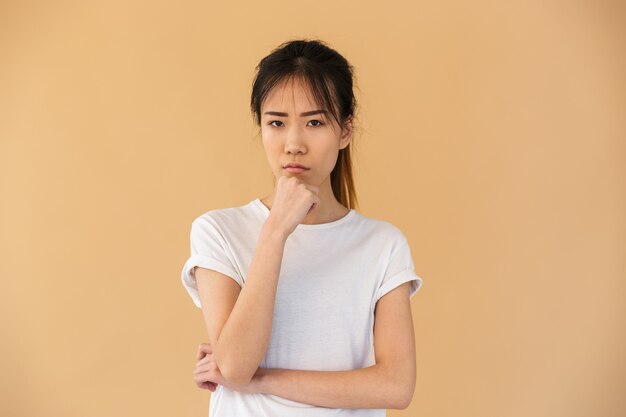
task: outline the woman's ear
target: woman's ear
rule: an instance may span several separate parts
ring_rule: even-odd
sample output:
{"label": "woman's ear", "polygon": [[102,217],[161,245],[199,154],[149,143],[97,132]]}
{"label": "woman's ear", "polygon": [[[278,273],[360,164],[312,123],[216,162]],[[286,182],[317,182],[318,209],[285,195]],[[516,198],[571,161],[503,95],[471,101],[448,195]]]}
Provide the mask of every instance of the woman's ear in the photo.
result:
{"label": "woman's ear", "polygon": [[353,131],[352,116],[348,116],[344,123],[344,127],[343,127],[341,136],[339,149],[343,149],[348,146],[351,140],[353,135]]}

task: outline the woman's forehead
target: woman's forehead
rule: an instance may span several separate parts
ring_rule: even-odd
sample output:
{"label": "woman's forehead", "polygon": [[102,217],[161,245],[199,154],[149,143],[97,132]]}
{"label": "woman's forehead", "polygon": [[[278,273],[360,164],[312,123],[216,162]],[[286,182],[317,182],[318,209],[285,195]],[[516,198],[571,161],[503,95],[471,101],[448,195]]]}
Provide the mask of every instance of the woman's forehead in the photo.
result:
{"label": "woman's forehead", "polygon": [[317,108],[317,104],[313,92],[309,83],[296,77],[290,77],[279,82],[270,90],[265,101],[264,105],[280,105],[284,103],[288,104],[295,103],[298,105],[312,106]]}

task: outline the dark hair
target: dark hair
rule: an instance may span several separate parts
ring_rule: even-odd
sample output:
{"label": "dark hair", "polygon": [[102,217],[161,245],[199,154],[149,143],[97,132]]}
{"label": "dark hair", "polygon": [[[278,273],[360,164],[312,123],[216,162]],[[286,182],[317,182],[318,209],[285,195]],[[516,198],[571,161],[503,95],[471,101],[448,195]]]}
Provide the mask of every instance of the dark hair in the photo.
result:
{"label": "dark hair", "polygon": [[[347,119],[350,118],[354,124],[356,102],[353,90],[353,68],[345,58],[321,40],[298,39],[285,42],[278,46],[259,62],[256,68],[256,74],[252,85],[251,108],[257,126],[261,125],[261,108],[271,89],[282,81],[295,77],[301,77],[311,90],[316,102],[326,108],[342,130]],[[357,203],[351,160],[351,141],[345,148],[339,150],[337,162],[331,173],[331,185],[335,198],[346,207],[354,208]]]}

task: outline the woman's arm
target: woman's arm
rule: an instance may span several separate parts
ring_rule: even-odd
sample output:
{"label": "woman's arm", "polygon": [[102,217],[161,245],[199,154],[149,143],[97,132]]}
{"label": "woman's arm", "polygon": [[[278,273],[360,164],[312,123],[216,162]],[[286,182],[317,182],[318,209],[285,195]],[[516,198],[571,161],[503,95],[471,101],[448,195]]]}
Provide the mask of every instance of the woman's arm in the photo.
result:
{"label": "woman's arm", "polygon": [[261,362],[266,352],[270,339],[276,293],[284,249],[287,236],[270,218],[266,222],[261,230],[249,268],[246,281],[234,305],[230,314],[218,336],[218,340],[214,348],[219,359],[220,369],[224,369],[228,373],[223,376],[232,383],[244,385],[248,384]]}
{"label": "woman's arm", "polygon": [[253,392],[276,395],[290,400],[323,407],[338,408],[351,408],[402,409],[406,408],[406,402],[402,395],[406,390],[399,386],[401,382],[394,375],[391,369],[378,364],[368,367],[354,370],[338,371],[322,371],[300,370],[269,368],[259,368],[251,382]]}
{"label": "woman's arm", "polygon": [[[228,387],[246,394],[261,393],[279,396],[290,400],[323,407],[338,408],[382,408],[406,409],[411,402],[415,388],[416,374],[416,365],[413,324],[409,298],[409,282],[402,284],[382,297],[377,303],[375,311],[374,339],[376,364],[365,368],[341,371],[322,371],[267,368],[258,368],[249,384]],[[196,382],[200,387],[206,381],[224,383],[210,366],[212,352],[209,344],[203,343],[200,347],[199,360],[196,366]]]}
{"label": "woman's arm", "polygon": [[410,282],[405,282],[387,293],[377,302],[375,310],[374,339],[376,365],[364,368],[344,371],[321,371],[263,368],[259,368],[251,382],[253,391],[276,395],[290,400],[319,406],[335,408],[382,408],[405,409],[411,402],[415,388],[416,376],[416,366],[414,333],[409,295]]}

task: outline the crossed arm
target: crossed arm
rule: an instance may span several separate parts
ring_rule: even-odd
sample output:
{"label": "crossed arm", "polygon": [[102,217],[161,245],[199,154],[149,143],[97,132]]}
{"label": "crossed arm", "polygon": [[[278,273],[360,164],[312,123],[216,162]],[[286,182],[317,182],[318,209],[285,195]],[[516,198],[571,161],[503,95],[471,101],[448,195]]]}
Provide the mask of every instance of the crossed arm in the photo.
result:
{"label": "crossed arm", "polygon": [[275,395],[290,400],[323,407],[338,408],[381,408],[406,409],[410,403],[414,392],[416,377],[416,365],[414,335],[409,296],[409,281],[400,285],[382,297],[377,303],[375,311],[374,338],[376,364],[365,368],[342,371],[319,371],[265,368],[259,368],[246,388],[250,392],[255,392]]}
{"label": "crossed arm", "polygon": [[318,371],[266,368],[259,368],[258,379],[256,374],[251,384],[256,384],[257,392],[275,395],[294,401],[323,407],[338,408],[355,408],[404,409],[407,405],[407,387],[401,386],[401,382],[392,374],[391,369],[379,364],[355,370],[337,371]]}

